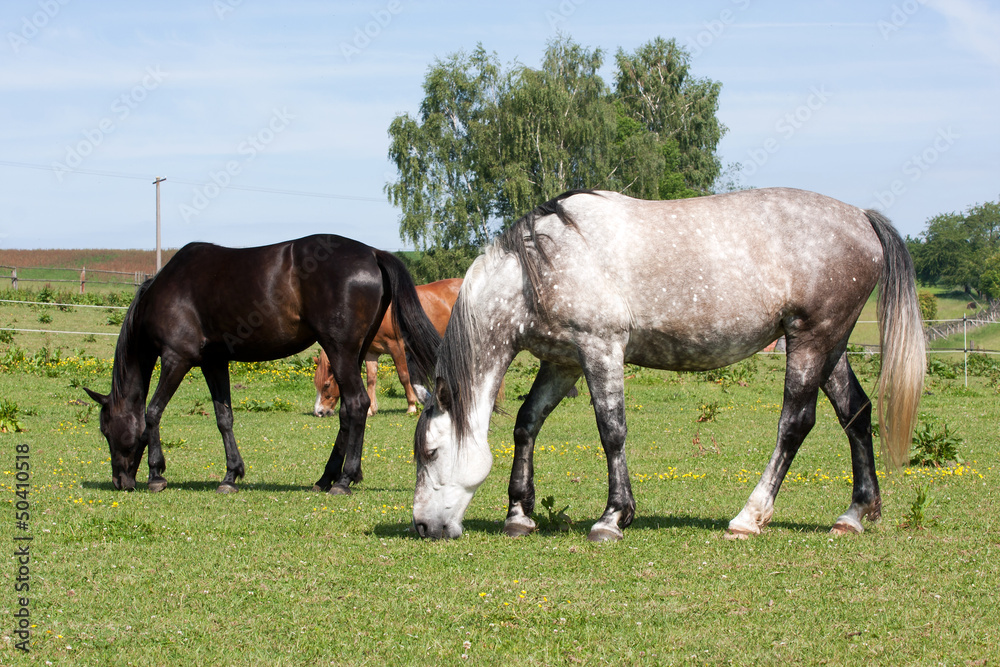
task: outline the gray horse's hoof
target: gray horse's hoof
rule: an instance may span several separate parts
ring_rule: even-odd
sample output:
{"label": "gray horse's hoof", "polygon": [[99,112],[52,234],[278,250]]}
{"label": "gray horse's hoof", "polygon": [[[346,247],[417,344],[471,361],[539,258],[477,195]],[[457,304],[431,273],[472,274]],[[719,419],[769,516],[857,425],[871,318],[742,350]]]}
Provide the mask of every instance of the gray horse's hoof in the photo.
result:
{"label": "gray horse's hoof", "polygon": [[600,542],[619,541],[623,539],[624,533],[616,526],[603,525],[599,524],[593,527],[588,535],[588,541],[593,542]]}
{"label": "gray horse's hoof", "polygon": [[534,526],[528,525],[521,523],[505,523],[503,530],[503,534],[509,537],[514,538],[523,537],[529,535],[534,532],[535,528]]}
{"label": "gray horse's hoof", "polygon": [[238,487],[233,484],[223,483],[217,488],[216,492],[220,494],[234,494],[239,492]]}
{"label": "gray horse's hoof", "polygon": [[157,493],[163,491],[167,486],[167,481],[161,478],[156,480],[148,481],[147,488],[150,493]]}

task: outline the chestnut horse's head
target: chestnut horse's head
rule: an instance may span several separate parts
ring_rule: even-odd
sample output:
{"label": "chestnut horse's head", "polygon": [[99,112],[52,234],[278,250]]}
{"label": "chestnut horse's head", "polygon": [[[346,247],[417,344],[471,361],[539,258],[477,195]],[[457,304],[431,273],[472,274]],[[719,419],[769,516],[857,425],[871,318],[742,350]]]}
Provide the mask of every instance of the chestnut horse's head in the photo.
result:
{"label": "chestnut horse's head", "polygon": [[339,385],[334,380],[329,361],[325,352],[321,352],[320,356],[313,358],[317,365],[314,377],[314,384],[317,391],[313,414],[318,417],[326,417],[335,415],[338,401],[340,397]]}

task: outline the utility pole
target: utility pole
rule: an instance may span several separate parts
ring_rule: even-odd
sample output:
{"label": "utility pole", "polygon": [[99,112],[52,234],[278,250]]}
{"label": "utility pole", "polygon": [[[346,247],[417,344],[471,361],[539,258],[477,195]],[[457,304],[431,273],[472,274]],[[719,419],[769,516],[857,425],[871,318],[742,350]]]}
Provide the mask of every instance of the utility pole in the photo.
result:
{"label": "utility pole", "polygon": [[161,227],[160,204],[160,183],[166,180],[164,177],[156,177],[153,183],[156,187],[156,271],[159,272],[162,266],[161,251]]}

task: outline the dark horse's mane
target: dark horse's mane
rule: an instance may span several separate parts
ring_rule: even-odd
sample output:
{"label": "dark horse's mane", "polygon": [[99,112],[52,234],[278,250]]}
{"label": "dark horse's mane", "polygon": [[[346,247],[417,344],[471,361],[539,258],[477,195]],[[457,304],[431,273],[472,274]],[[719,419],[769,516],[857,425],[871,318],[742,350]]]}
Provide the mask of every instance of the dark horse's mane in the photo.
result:
{"label": "dark horse's mane", "polygon": [[139,287],[126,313],[116,347],[114,357],[111,396],[112,401],[116,402],[121,400],[125,385],[134,345],[133,340],[135,332],[135,324],[140,302],[155,278],[155,276],[144,281]]}
{"label": "dark horse's mane", "polygon": [[[473,383],[478,371],[481,349],[486,350],[485,343],[479,336],[486,331],[476,321],[475,304],[469,303],[468,279],[473,274],[471,269],[466,282],[457,299],[438,359],[438,369],[445,386],[450,390],[452,406],[451,413],[456,434],[461,442],[470,431],[470,411],[474,398],[472,391]],[[576,223],[562,205],[563,200],[580,193],[598,194],[590,190],[570,190],[538,206],[520,218],[496,238],[493,244],[484,250],[484,256],[495,252],[514,255],[524,270],[534,295],[538,294],[541,277],[541,266],[551,262],[543,241],[549,236],[537,233],[536,224],[539,220],[553,214],[567,226],[576,228]],[[469,340],[477,341],[472,345],[467,344]],[[481,256],[476,263],[483,261]]]}

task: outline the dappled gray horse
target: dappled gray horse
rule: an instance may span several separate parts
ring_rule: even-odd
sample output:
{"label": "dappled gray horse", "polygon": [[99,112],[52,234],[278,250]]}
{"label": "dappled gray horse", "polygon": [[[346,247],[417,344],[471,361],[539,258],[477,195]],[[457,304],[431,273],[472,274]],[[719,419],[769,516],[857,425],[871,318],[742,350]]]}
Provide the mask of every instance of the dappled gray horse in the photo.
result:
{"label": "dappled gray horse", "polygon": [[883,363],[878,388],[882,443],[890,464],[902,464],[907,454],[923,381],[924,345],[910,256],[898,234],[883,216],[813,193],[791,189],[760,189],[686,200],[642,201],[611,192],[569,192],[539,207],[514,224],[469,268],[439,355],[432,396],[427,395],[415,436],[417,472],[413,517],[419,536],[460,537],[465,510],[493,464],[486,436],[498,386],[518,350],[528,350],[541,360],[540,370],[516,418],[506,534],[516,536],[534,531],[533,447],[544,420],[582,373],[587,381],[608,466],[609,492],[605,511],[589,533],[590,540],[620,539],[636,511],[625,458],[624,363],[681,371],[709,370],[747,358],[783,334],[787,340],[785,390],[774,454],[743,509],[729,524],[729,535],[741,537],[759,533],[772,517],[775,497],[796,452],[813,425],[819,388],[827,394],[850,443],[853,465],[852,503],[833,525],[833,532],[863,532],[862,518],[878,519],[881,507],[871,433],[871,403],[851,369],[845,352],[851,330],[876,284],[881,284],[878,309]]}

